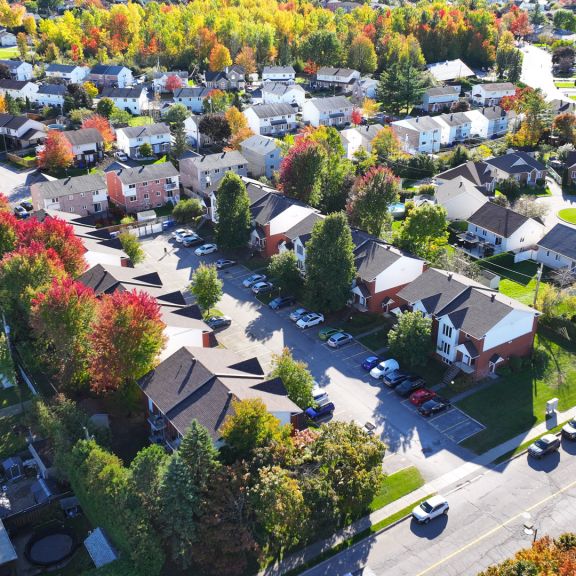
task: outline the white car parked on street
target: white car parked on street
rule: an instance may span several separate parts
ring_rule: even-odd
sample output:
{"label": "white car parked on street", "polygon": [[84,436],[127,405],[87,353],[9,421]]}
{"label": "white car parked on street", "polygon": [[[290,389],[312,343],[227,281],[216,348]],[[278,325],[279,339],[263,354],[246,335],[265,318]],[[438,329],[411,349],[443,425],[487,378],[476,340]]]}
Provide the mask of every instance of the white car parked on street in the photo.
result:
{"label": "white car parked on street", "polygon": [[176,240],[176,242],[181,243],[183,242],[183,237],[191,235],[195,233],[192,230],[183,228],[180,228],[172,232],[172,238]]}
{"label": "white car parked on street", "polygon": [[370,371],[370,376],[376,379],[383,379],[387,375],[395,371],[399,370],[399,365],[397,361],[393,359],[388,359],[381,362]]}
{"label": "white car parked on street", "polygon": [[299,319],[296,324],[299,328],[303,329],[311,327],[319,324],[324,322],[324,316],[319,313],[315,313],[311,312],[311,313],[306,314]]}
{"label": "white car parked on street", "polygon": [[212,243],[208,243],[201,246],[194,251],[197,256],[201,256],[205,255],[210,254],[217,251],[217,245]]}
{"label": "white car parked on street", "polygon": [[413,517],[419,524],[427,524],[430,520],[447,513],[449,509],[449,505],[446,499],[440,495],[436,495],[429,498],[414,508],[412,512]]}

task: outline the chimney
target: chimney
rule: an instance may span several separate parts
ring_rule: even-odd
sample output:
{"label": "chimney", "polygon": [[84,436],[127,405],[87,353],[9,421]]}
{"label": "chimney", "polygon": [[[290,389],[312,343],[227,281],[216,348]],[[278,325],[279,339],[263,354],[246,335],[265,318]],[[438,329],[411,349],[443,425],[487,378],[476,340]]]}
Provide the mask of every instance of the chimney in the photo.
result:
{"label": "chimney", "polygon": [[448,281],[451,281],[453,277],[453,273],[450,272],[448,275]]}
{"label": "chimney", "polygon": [[462,187],[463,185],[463,181],[461,180],[459,184],[459,187]]}
{"label": "chimney", "polygon": [[495,300],[495,298],[496,294],[494,293],[492,293],[491,296],[491,302],[494,302]]}
{"label": "chimney", "polygon": [[451,114],[450,119],[452,122],[453,120],[453,114]]}

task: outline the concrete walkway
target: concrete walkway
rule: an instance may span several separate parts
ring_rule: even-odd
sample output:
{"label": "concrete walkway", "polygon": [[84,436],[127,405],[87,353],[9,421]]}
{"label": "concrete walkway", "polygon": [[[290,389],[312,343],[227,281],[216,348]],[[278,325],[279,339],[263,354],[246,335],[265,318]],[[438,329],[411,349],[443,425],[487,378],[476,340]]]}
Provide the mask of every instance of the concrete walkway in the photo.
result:
{"label": "concrete walkway", "polygon": [[[552,428],[576,415],[574,409],[562,413],[558,413],[552,418],[486,452],[482,455],[452,471],[426,484],[420,488],[344,528],[328,538],[314,543],[305,548],[287,556],[281,561],[261,571],[258,576],[279,576],[310,561],[344,541],[368,529],[372,526],[385,519],[412,505],[417,501],[433,493],[441,493],[447,496],[452,492],[461,489],[480,476],[488,469],[497,467],[492,463],[500,457],[514,450],[520,445],[545,433]],[[504,462],[497,466],[505,466]]]}

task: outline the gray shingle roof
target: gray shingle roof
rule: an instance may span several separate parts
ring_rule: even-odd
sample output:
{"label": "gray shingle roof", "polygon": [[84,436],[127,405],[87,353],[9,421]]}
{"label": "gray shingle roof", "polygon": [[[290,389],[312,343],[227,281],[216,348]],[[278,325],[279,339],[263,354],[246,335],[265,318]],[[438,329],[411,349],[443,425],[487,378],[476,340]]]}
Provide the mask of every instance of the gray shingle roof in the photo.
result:
{"label": "gray shingle roof", "polygon": [[1,61],[0,59],[0,65],[4,65],[8,67],[12,73],[13,72],[16,71],[24,62],[17,60],[2,59]]}
{"label": "gray shingle roof", "polygon": [[148,273],[132,268],[128,268],[113,266],[105,266],[101,264],[97,264],[82,274],[78,279],[79,282],[92,289],[97,295],[106,293],[109,294],[119,290],[132,289],[136,287],[141,288],[145,286],[152,287],[162,287],[163,283],[158,274],[154,272]]}
{"label": "gray shingle roof", "polygon": [[487,202],[472,215],[468,220],[469,223],[492,232],[505,238],[509,237],[521,227],[530,219],[508,208],[503,207],[492,202]]}
{"label": "gray shingle roof", "polygon": [[414,130],[418,132],[422,131],[439,130],[442,128],[432,117],[426,116],[422,116],[424,117],[411,118],[398,121],[391,124],[394,126],[398,126]]}
{"label": "gray shingle roof", "polygon": [[315,224],[319,221],[324,219],[324,216],[318,213],[311,213],[288,230],[285,233],[286,237],[293,241],[298,238],[304,245],[310,239]]}
{"label": "gray shingle roof", "polygon": [[93,128],[84,128],[77,130],[73,131],[69,131],[63,132],[64,135],[73,146],[90,144],[97,143],[103,143],[103,139],[100,133],[97,129]]}
{"label": "gray shingle roof", "polygon": [[452,95],[458,97],[458,92],[451,86],[441,86],[437,87],[433,87],[428,89],[424,92],[430,96],[435,96]]}
{"label": "gray shingle roof", "polygon": [[43,198],[49,198],[53,199],[69,195],[73,195],[81,193],[90,193],[99,190],[106,190],[106,183],[103,175],[94,174],[92,175],[85,175],[50,181],[33,184],[34,187],[39,190]]}
{"label": "gray shingle roof", "polygon": [[241,142],[241,148],[249,150],[257,153],[262,154],[272,153],[279,148],[278,144],[275,139],[268,137],[260,135],[254,135]]}
{"label": "gray shingle roof", "polygon": [[126,88],[107,88],[103,90],[102,89],[101,98],[134,98],[139,99],[144,89],[143,85],[138,87]]}
{"label": "gray shingle roof", "polygon": [[451,180],[462,177],[479,186],[483,187],[493,181],[493,176],[491,175],[490,168],[486,163],[469,161],[454,168],[441,173],[436,176],[436,178],[444,180]]}
{"label": "gray shingle roof", "polygon": [[441,113],[440,118],[450,126],[458,126],[464,124],[470,124],[471,120],[462,112],[454,112],[456,113],[442,114]]}
{"label": "gray shingle roof", "polygon": [[479,110],[484,116],[490,120],[497,119],[502,117],[515,118],[517,114],[513,111],[508,112],[498,106],[493,106],[491,107],[487,107],[479,109]]}
{"label": "gray shingle roof", "polygon": [[205,87],[199,86],[194,87],[185,87],[175,90],[173,94],[174,98],[205,98],[209,95],[212,90],[213,89]]}
{"label": "gray shingle roof", "polygon": [[157,123],[141,126],[130,127],[122,128],[118,129],[116,133],[121,132],[129,138],[134,138],[148,136],[168,134],[170,133],[170,129],[166,124],[162,123]]}
{"label": "gray shingle roof", "polygon": [[531,170],[543,171],[547,168],[541,163],[527,153],[521,151],[517,151],[497,157],[485,160],[486,164],[493,166],[510,174],[519,174],[533,171]]}
{"label": "gray shingle roof", "polygon": [[253,111],[259,119],[272,118],[272,117],[294,115],[295,113],[293,107],[289,104],[277,103],[279,104],[262,104],[253,106],[247,109]]}
{"label": "gray shingle roof", "polygon": [[317,70],[316,75],[337,76],[349,76],[358,72],[354,69],[342,68],[326,67],[322,67]]}
{"label": "gray shingle roof", "polygon": [[295,69],[291,66],[265,66],[263,69],[263,74],[295,74]]}
{"label": "gray shingle roof", "polygon": [[281,82],[265,82],[262,88],[262,92],[268,94],[273,94],[278,96],[282,96],[288,92],[295,91],[305,93],[305,91],[300,85],[296,84],[285,84]]}
{"label": "gray shingle roof", "polygon": [[243,165],[247,164],[247,160],[243,157],[241,153],[237,151],[232,151],[228,152],[224,152],[185,159],[181,161],[181,170],[190,165],[194,165],[199,169],[210,170],[218,168],[226,168],[232,166]]}
{"label": "gray shingle roof", "polygon": [[454,59],[456,60],[440,62],[427,65],[427,68],[437,81],[442,81],[453,80],[458,78],[474,76],[474,72],[460,59]]}
{"label": "gray shingle roof", "polygon": [[66,93],[66,87],[62,85],[52,84],[44,84],[39,87],[37,94],[41,94],[54,95],[59,95],[64,96]]}
{"label": "gray shingle roof", "polygon": [[562,224],[556,224],[538,243],[538,245],[545,249],[553,251],[566,257],[571,259],[576,260],[576,229]]}
{"label": "gray shingle roof", "polygon": [[31,82],[25,80],[24,81],[9,79],[0,79],[0,88],[7,90],[20,90]]}
{"label": "gray shingle roof", "polygon": [[98,64],[93,67],[90,71],[91,74],[101,75],[116,76],[122,72],[125,68],[124,66],[116,65]]}
{"label": "gray shingle roof", "polygon": [[118,177],[122,183],[126,185],[139,183],[140,182],[179,176],[178,170],[169,162],[162,162],[164,163],[146,165],[134,168],[124,168],[117,172]]}
{"label": "gray shingle roof", "polygon": [[314,105],[320,112],[330,112],[336,109],[352,109],[353,105],[348,99],[343,96],[333,96],[335,97],[319,98],[314,98],[308,101]]}
{"label": "gray shingle roof", "polygon": [[359,246],[354,252],[355,264],[358,276],[366,282],[372,282],[377,276],[402,257],[402,253],[398,250],[389,244],[375,240],[371,240]]}
{"label": "gray shingle roof", "polygon": [[485,92],[494,92],[508,90],[515,90],[516,88],[514,84],[510,82],[504,82],[502,83],[498,83],[484,84],[480,85]]}
{"label": "gray shingle roof", "polygon": [[25,116],[17,116],[9,114],[4,113],[0,113],[0,127],[16,130],[25,124],[30,120]]}
{"label": "gray shingle roof", "polygon": [[75,65],[70,65],[54,63],[50,63],[46,68],[46,72],[53,72],[70,73],[74,71],[79,66]]}

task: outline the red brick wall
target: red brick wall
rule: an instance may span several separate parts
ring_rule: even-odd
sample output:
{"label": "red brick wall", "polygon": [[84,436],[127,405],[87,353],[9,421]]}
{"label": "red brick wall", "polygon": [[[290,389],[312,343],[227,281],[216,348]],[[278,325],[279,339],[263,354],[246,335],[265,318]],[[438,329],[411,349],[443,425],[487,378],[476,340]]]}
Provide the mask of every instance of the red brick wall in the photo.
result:
{"label": "red brick wall", "polygon": [[119,206],[124,207],[125,199],[122,193],[122,186],[120,181],[115,172],[108,172],[106,175],[108,193],[110,200]]}
{"label": "red brick wall", "polygon": [[263,255],[268,258],[275,254],[278,254],[278,245],[283,241],[288,241],[288,238],[283,233],[270,236],[269,233],[270,228],[268,224],[265,226],[266,244],[264,248]]}
{"label": "red brick wall", "polygon": [[[135,189],[130,189],[129,194],[136,196],[136,201],[132,202],[127,200],[122,191],[122,183],[114,171],[107,174],[108,192],[109,196],[112,201],[129,213],[134,213],[164,205],[169,201],[168,192],[164,190],[166,179],[160,179],[158,184],[153,180],[147,181],[147,185],[143,187],[142,183],[138,183]],[[171,192],[175,196],[179,195],[178,187]],[[145,194],[148,194],[148,198],[145,198]]]}
{"label": "red brick wall", "polygon": [[[375,281],[368,283],[366,283],[372,295],[367,301],[368,312],[381,313],[385,311],[382,307],[382,302],[387,298],[395,299],[396,294],[404,287],[408,284],[408,283],[394,287],[384,291],[374,294],[375,286]],[[388,309],[390,310],[396,307],[393,303]]]}

